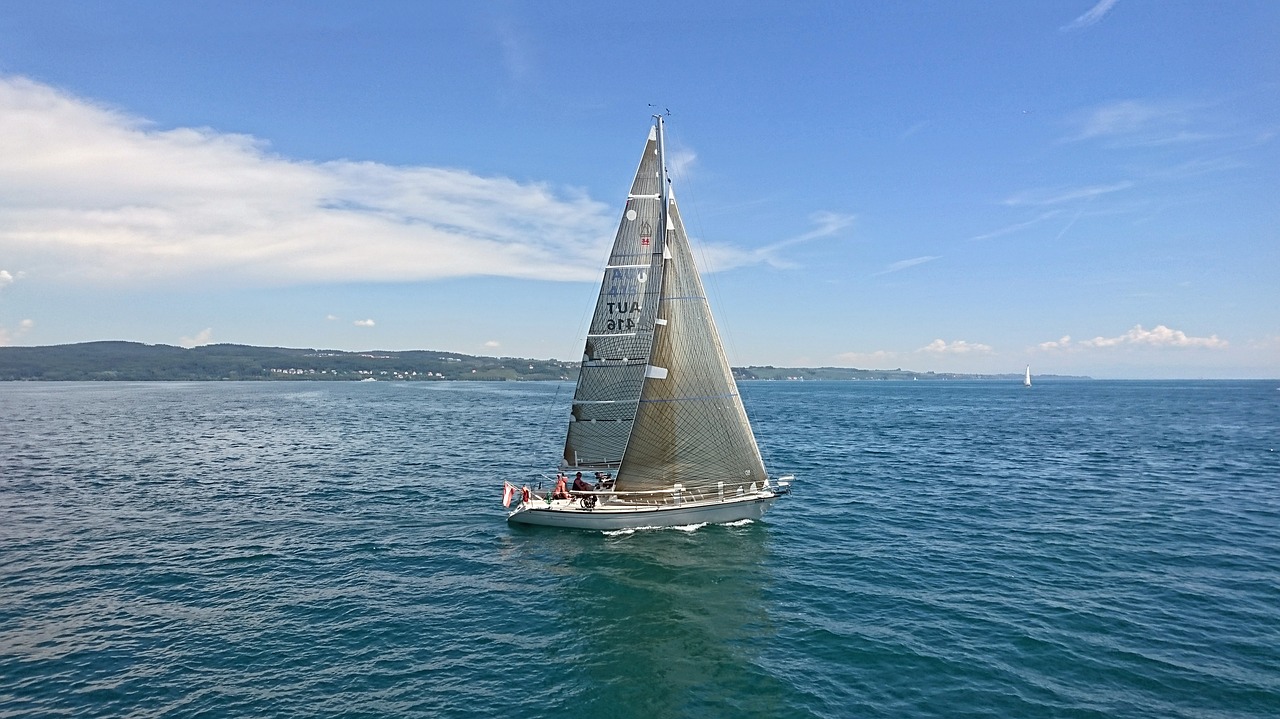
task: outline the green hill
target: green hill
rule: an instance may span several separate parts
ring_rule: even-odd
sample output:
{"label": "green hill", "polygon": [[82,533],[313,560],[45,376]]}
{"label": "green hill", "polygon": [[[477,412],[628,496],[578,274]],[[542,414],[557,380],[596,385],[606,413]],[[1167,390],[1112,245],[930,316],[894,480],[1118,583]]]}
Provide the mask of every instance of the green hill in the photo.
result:
{"label": "green hill", "polygon": [[[98,380],[139,381],[296,380],[357,380],[368,379],[396,381],[481,380],[576,380],[578,362],[478,356],[426,350],[353,352],[219,344],[190,348],[119,341],[108,341],[37,347],[0,347],[0,381],[75,381]],[[1019,380],[1020,374],[982,375],[827,367],[813,368],[779,368],[766,365],[732,368],[737,380],[946,380],[970,379]],[[1084,379],[1077,377],[1056,377],[1060,379]]]}
{"label": "green hill", "polygon": [[347,352],[332,350],[298,349],[221,344],[191,348],[115,341],[36,347],[0,347],[0,380],[119,380],[123,381],[186,380],[358,380],[363,379],[421,381],[436,380],[555,380],[576,378],[577,364],[551,360],[481,357],[434,351],[387,351]]}

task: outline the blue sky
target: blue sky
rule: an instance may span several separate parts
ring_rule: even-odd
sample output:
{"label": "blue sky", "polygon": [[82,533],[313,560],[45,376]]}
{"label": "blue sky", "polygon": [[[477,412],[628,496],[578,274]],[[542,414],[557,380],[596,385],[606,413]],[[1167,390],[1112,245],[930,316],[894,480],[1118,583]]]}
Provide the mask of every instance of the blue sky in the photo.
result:
{"label": "blue sky", "polygon": [[649,126],[650,102],[668,109],[675,183],[732,363],[980,372],[1086,374],[1097,377],[1278,377],[1280,362],[1280,2],[1138,1],[825,3],[339,2],[50,2],[0,4],[0,345],[41,345],[109,339],[188,345],[216,342],[341,349],[437,349],[475,354],[576,359],[617,218]]}

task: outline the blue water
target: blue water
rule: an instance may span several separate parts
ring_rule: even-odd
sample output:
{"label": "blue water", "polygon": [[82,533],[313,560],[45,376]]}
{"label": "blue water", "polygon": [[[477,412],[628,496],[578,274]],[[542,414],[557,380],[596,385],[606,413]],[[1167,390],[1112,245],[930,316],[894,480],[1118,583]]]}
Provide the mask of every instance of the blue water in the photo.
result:
{"label": "blue water", "polygon": [[1280,382],[1045,382],[1031,388],[992,382],[747,383],[741,388],[769,468],[798,474],[797,491],[757,523],[610,534],[507,526],[499,499],[502,478],[523,478],[555,462],[571,387],[547,383],[280,383],[0,384],[0,717],[982,717],[1276,717],[1280,708]]}

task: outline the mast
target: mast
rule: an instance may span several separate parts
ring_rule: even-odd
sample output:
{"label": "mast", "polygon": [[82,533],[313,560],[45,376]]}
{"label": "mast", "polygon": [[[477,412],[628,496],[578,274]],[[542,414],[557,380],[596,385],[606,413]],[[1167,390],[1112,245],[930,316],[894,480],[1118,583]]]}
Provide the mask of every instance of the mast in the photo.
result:
{"label": "mast", "polygon": [[662,115],[654,114],[657,132],[657,149],[660,185],[659,189],[660,201],[660,220],[659,239],[655,252],[661,250],[665,253],[666,236],[670,207],[670,184],[667,174],[667,165],[665,159],[665,125]]}

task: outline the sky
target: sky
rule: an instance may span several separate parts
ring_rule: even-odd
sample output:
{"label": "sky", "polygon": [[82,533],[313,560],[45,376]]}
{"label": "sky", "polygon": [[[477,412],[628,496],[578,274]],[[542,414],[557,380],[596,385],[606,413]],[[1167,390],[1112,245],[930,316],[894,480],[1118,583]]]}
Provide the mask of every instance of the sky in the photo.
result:
{"label": "sky", "polygon": [[426,349],[499,356],[578,360],[605,259],[655,110],[666,112],[674,184],[731,364],[829,366],[949,372],[1063,374],[1111,378],[1278,378],[1280,363],[1280,4],[1269,0],[1055,0],[1051,2],[439,2],[0,2],[0,345],[24,346],[112,340],[191,346],[219,343],[353,350]]}

